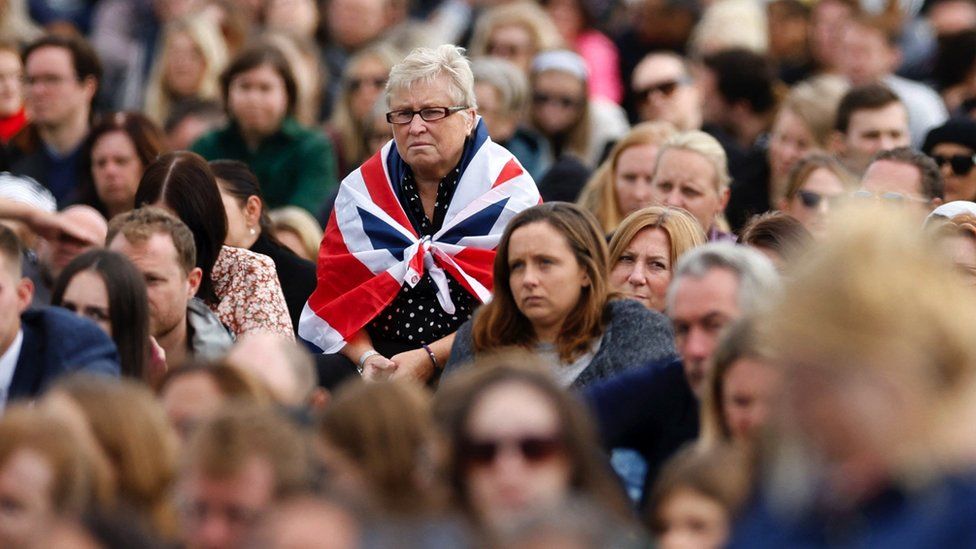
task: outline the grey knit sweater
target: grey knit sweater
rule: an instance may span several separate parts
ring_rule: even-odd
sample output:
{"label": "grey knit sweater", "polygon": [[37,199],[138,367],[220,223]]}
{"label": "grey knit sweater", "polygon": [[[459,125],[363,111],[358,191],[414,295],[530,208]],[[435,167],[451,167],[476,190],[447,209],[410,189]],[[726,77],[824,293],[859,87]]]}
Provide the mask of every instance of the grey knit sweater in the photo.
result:
{"label": "grey knit sweater", "polygon": [[[652,362],[677,358],[671,324],[664,315],[648,309],[638,302],[626,298],[609,301],[606,311],[608,317],[607,326],[600,346],[590,363],[573,382],[572,387],[578,389],[599,380],[608,378],[626,370]],[[457,331],[449,359],[442,375],[447,376],[468,366],[475,358],[472,334],[473,317],[462,325]]]}

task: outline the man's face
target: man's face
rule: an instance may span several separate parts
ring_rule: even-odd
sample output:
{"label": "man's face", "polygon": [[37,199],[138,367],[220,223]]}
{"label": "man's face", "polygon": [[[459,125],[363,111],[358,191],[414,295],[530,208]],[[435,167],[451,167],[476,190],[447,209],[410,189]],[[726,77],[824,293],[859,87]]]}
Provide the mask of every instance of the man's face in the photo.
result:
{"label": "man's face", "polygon": [[274,470],[265,458],[253,456],[244,461],[244,465],[239,471],[224,478],[215,478],[196,468],[190,469],[180,485],[180,496],[183,506],[184,531],[188,549],[217,549],[241,547],[248,540],[253,529],[272,501],[275,488]]}
{"label": "man's face", "polygon": [[847,132],[843,138],[843,157],[851,169],[862,172],[872,157],[879,152],[910,145],[907,111],[901,103],[895,102],[879,109],[854,111],[850,118]]}
{"label": "man's face", "polygon": [[690,77],[680,61],[669,55],[650,55],[641,62],[634,71],[631,88],[635,95],[638,114],[641,121],[664,121],[672,123],[681,131],[700,129],[701,123],[701,111],[699,90],[691,81]]}
{"label": "man's face", "polygon": [[20,329],[20,315],[30,304],[33,293],[33,287],[29,280],[24,278],[20,274],[20,266],[11,264],[9,259],[0,253],[0,355],[4,354]]}
{"label": "man's face", "polygon": [[846,23],[842,32],[842,48],[845,54],[838,58],[841,70],[854,86],[872,83],[889,74],[897,63],[898,57],[897,53],[888,43],[885,37],[879,30],[867,27],[853,22]]}
{"label": "man's face", "polygon": [[55,46],[45,46],[33,51],[27,59],[25,65],[26,87],[26,105],[33,121],[44,127],[55,127],[69,123],[81,114],[87,118],[91,100],[97,87],[94,79],[79,80],[69,50]]}
{"label": "man's face", "polygon": [[726,268],[711,268],[703,277],[683,276],[672,283],[677,285],[668,314],[674,326],[676,346],[683,361],[686,378],[694,393],[700,398],[707,378],[706,364],[714,351],[723,328],[741,316],[738,300],[738,276]]}
{"label": "man's face", "polygon": [[905,163],[888,160],[878,160],[870,164],[862,179],[861,189],[868,192],[885,201],[913,208],[921,216],[927,215],[935,204],[923,193],[921,172],[916,166]]}
{"label": "man's face", "polygon": [[176,249],[170,236],[163,233],[155,233],[147,241],[134,243],[127,240],[124,235],[118,234],[110,244],[109,248],[128,257],[144,276],[146,282],[149,305],[151,335],[158,338],[170,333],[186,320],[186,310],[189,300],[194,296],[199,285],[199,270],[195,269],[188,275],[179,264]]}

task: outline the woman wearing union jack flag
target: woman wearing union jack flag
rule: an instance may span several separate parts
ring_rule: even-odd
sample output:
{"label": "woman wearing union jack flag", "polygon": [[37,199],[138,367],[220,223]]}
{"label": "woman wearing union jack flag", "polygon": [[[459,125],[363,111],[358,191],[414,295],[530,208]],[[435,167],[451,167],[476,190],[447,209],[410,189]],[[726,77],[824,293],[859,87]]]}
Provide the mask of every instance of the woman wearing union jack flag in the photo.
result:
{"label": "woman wearing union jack flag", "polygon": [[343,181],[321,245],[318,261],[318,286],[303,310],[298,334],[330,355],[326,367],[333,370],[357,371],[367,378],[407,378],[429,380],[447,362],[456,329],[470,317],[476,307],[491,297],[494,250],[508,221],[521,211],[541,202],[533,179],[507,150],[492,142],[477,112],[471,68],[460,47],[444,45],[434,48],[417,48],[392,69],[385,91],[394,138]]}

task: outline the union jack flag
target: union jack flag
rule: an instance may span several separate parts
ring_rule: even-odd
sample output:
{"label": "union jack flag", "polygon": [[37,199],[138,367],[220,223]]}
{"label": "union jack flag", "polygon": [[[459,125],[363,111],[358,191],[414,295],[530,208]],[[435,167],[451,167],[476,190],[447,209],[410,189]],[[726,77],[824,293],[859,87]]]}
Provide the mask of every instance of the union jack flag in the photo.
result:
{"label": "union jack flag", "polygon": [[496,247],[509,220],[521,211],[542,202],[538,190],[531,177],[509,151],[489,140],[483,121],[479,120],[471,141],[462,156],[460,178],[440,230],[432,236],[420,237],[413,227],[396,194],[406,166],[392,141],[343,180],[320,247],[317,268],[318,285],[304,307],[299,324],[299,336],[328,353],[339,352],[349,338],[365,326],[392,302],[405,283],[414,288],[427,272],[434,281],[440,306],[451,315],[455,308],[448,291],[447,276],[451,276],[467,291],[484,303],[491,298],[493,264]]}

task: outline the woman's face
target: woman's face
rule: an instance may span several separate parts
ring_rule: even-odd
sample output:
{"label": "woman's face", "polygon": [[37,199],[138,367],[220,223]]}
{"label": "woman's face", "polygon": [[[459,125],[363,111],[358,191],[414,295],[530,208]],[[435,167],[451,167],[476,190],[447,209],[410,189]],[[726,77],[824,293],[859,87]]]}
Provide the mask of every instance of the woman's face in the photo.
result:
{"label": "woman's face", "polygon": [[653,183],[654,203],[658,205],[683,208],[693,215],[707,234],[711,229],[718,214],[724,209],[728,196],[728,189],[721,193],[717,189],[715,169],[709,160],[699,153],[690,150],[674,148],[666,150],[660,158]]}
{"label": "woman's face", "polygon": [[662,228],[651,227],[640,230],[626,247],[610,273],[610,282],[613,289],[640,302],[650,309],[658,311],[664,311],[666,289],[671,280],[672,268],[670,257],[671,242],[667,233]]}
{"label": "woman's face", "polygon": [[776,191],[782,192],[790,170],[795,163],[805,155],[818,147],[811,132],[804,122],[794,113],[788,109],[782,109],[775,119],[771,132],[768,152],[771,175],[771,180],[776,187]]}
{"label": "woman's face", "polygon": [[23,67],[20,57],[14,52],[7,50],[0,50],[0,117],[6,117],[16,114],[21,108],[23,104]]}
{"label": "woman's face", "polygon": [[536,53],[532,37],[528,29],[520,24],[498,26],[492,30],[486,46],[486,54],[493,57],[504,59],[514,64],[528,74],[532,60]]}
{"label": "woman's face", "polygon": [[832,202],[844,194],[844,186],[840,179],[832,172],[825,168],[819,168],[810,173],[795,197],[788,202],[786,212],[798,220],[816,237],[822,237],[826,230]]}
{"label": "woman's face", "polygon": [[238,199],[224,190],[224,185],[218,178],[218,187],[227,217],[227,235],[224,244],[228,246],[239,247],[247,249],[252,245],[259,229],[256,223],[249,222],[246,207],[241,205]]}
{"label": "woman's face", "polygon": [[734,441],[751,442],[767,423],[773,398],[777,395],[781,386],[781,377],[778,370],[764,362],[749,358],[741,358],[732,364],[725,374],[721,401],[722,411]]}
{"label": "woman's face", "polygon": [[690,488],[681,488],[668,495],[658,511],[661,528],[657,541],[660,549],[682,549],[690,547],[701,549],[717,549],[724,546],[729,534],[729,519],[727,511],[716,501]]}
{"label": "woman's face", "polygon": [[36,451],[29,448],[21,448],[14,451],[0,467],[0,547],[34,547],[40,532],[44,532],[56,518],[52,495],[53,485],[55,481],[54,472],[48,460]]}
{"label": "woman's face", "polygon": [[109,298],[106,284],[101,276],[92,270],[85,270],[77,273],[68,283],[65,289],[61,306],[96,323],[105,333],[111,336],[112,328],[110,319]]}
{"label": "woman's face", "polygon": [[175,32],[168,41],[167,61],[164,70],[164,77],[165,87],[176,96],[185,97],[195,96],[198,92],[206,71],[206,61],[198,46],[188,34],[183,32]]}
{"label": "woman's face", "polygon": [[264,64],[241,73],[234,77],[230,84],[228,97],[229,107],[233,117],[239,124],[245,133],[261,136],[271,135],[278,130],[287,113],[288,97],[283,78],[269,64]]}
{"label": "woman's face", "polygon": [[468,498],[472,507],[486,525],[493,528],[501,528],[559,504],[568,494],[571,488],[572,465],[566,451],[558,414],[546,397],[535,388],[519,382],[507,382],[487,389],[474,405],[465,427],[465,441],[461,441],[461,457]]}
{"label": "woman's face", "polygon": [[280,229],[275,232],[275,236],[280,243],[300,257],[315,262],[317,258],[309,255],[301,238],[298,234],[290,230],[282,230]]}
{"label": "woman's face", "polygon": [[[933,147],[932,156],[938,163],[945,182],[944,193],[944,201],[948,202],[961,200],[968,201],[976,200],[976,172],[973,161],[976,151],[968,147],[954,143],[941,143]],[[957,173],[953,167],[953,163],[957,163],[961,173]],[[952,160],[954,156],[960,159]]]}
{"label": "woman's face", "polygon": [[550,0],[544,4],[546,9],[564,40],[568,43],[573,43],[577,35],[583,30],[584,24],[584,17],[580,7],[576,0]]}
{"label": "woman's face", "polygon": [[577,77],[561,71],[545,71],[534,76],[532,104],[532,118],[536,126],[545,136],[550,137],[566,133],[580,120],[586,99],[586,91],[584,83]]}
{"label": "woman's face", "polygon": [[349,96],[349,105],[353,118],[357,121],[364,120],[384,91],[390,69],[377,59],[366,57],[348,69],[348,77],[346,83]]}
{"label": "woman's face", "polygon": [[312,38],[319,23],[319,13],[317,3],[313,0],[268,0],[264,6],[264,19],[266,28],[293,34],[302,37]]}
{"label": "woman's face", "polygon": [[98,197],[112,212],[126,211],[133,208],[135,195],[144,170],[144,167],[138,156],[135,146],[127,134],[121,131],[112,131],[101,136],[92,147],[92,176]]}
{"label": "woman's face", "polygon": [[653,203],[653,191],[652,182],[658,149],[655,145],[646,144],[633,146],[626,149],[619,155],[614,175],[614,185],[619,207],[622,215],[626,216]]}
{"label": "woman's face", "polygon": [[591,284],[584,268],[579,264],[566,238],[547,222],[535,222],[516,229],[511,235],[508,250],[509,281],[515,303],[520,311],[532,323],[536,336],[542,341],[553,341],[567,315],[578,305],[584,288]]}

